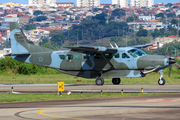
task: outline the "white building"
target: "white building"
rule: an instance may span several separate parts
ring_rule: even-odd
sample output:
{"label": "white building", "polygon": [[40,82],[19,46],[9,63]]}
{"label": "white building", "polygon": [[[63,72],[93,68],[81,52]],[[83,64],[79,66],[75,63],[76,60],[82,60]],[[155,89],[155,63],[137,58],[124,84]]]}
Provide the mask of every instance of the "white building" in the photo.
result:
{"label": "white building", "polygon": [[100,0],[77,0],[77,7],[99,7],[100,5]]}
{"label": "white building", "polygon": [[56,4],[56,0],[29,0],[29,5],[51,5],[49,6],[54,5]]}
{"label": "white building", "polygon": [[130,3],[131,6],[134,6],[139,8],[144,7],[151,8],[152,6],[153,4],[154,6],[154,0],[131,0]]}
{"label": "white building", "polygon": [[128,8],[128,0],[112,0],[112,5],[120,5],[121,8]]}
{"label": "white building", "polygon": [[139,19],[144,21],[155,20],[155,16],[139,16]]}

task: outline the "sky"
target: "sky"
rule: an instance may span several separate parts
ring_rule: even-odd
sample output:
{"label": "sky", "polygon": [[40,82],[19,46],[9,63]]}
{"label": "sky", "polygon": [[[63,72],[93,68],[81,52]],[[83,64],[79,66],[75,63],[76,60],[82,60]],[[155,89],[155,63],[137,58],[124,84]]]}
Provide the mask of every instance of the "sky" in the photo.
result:
{"label": "sky", "polygon": [[[28,4],[28,0],[0,0],[0,4],[10,2],[20,3],[24,4]],[[176,3],[180,1],[178,0],[169,0],[171,1],[167,0],[154,0],[155,5],[156,4],[158,3],[162,3],[166,4],[171,2],[172,3]],[[57,2],[74,2],[76,5],[76,0],[57,0]],[[103,3],[110,3],[110,5],[112,0],[100,0],[102,4]]]}

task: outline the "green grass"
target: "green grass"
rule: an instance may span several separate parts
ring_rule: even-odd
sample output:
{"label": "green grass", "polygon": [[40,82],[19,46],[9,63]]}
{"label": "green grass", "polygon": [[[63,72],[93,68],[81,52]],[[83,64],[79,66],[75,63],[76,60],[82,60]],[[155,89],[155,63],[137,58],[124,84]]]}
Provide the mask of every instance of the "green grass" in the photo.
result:
{"label": "green grass", "polygon": [[[74,76],[72,76],[64,74],[46,75],[9,75],[5,75],[1,74],[0,77],[0,84],[55,84],[58,82],[63,82],[66,84],[95,84],[95,79],[87,79]],[[150,73],[152,74],[147,74],[146,77],[138,78],[121,78],[121,84],[158,84],[158,80],[160,76],[158,73]],[[165,70],[164,76],[163,76],[166,81],[166,84],[180,84],[180,72],[176,71],[172,71],[171,76],[171,80],[169,80],[167,79],[168,75],[168,70]],[[105,79],[105,84],[112,84],[112,79]],[[80,80],[81,80],[81,82],[77,82]]]}
{"label": "green grass", "polygon": [[86,93],[82,94],[82,98],[80,93],[78,94],[70,94],[72,95],[63,94],[62,96],[55,94],[17,94],[5,93],[1,93],[0,96],[0,103],[7,103],[24,102],[29,102],[40,101],[44,101],[61,100],[73,100],[84,99],[101,98],[106,98],[121,97],[138,96],[156,95],[167,94],[171,94],[169,93],[149,93],[145,94],[137,93],[124,93],[122,96],[121,93],[102,93],[102,95],[101,97],[101,93],[94,93],[90,94]]}

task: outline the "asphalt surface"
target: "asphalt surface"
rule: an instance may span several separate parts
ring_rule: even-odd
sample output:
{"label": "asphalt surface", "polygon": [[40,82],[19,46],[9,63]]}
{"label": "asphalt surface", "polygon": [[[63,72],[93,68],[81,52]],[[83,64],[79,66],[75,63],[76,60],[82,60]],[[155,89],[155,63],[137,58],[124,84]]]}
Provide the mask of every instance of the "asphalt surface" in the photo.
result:
{"label": "asphalt surface", "polygon": [[0,119],[5,120],[23,120],[27,119],[36,120],[77,120],[132,120],[180,120],[180,94],[171,94],[169,95],[155,95],[151,96],[131,97],[110,98],[106,99],[98,99],[76,100],[65,100],[57,101],[39,102],[17,103],[10,103],[0,104]]}
{"label": "asphalt surface", "polygon": [[[72,92],[101,92],[101,90],[104,92],[121,92],[122,89],[125,92],[142,92],[142,90],[141,90],[143,87],[143,92],[175,92],[180,93],[180,85],[162,85],[164,86],[158,85],[111,85],[107,85],[99,86],[95,85],[77,84],[67,84],[64,86],[65,92],[71,91]],[[0,84],[0,92],[11,92],[11,88],[13,87],[13,91],[16,92],[31,93],[35,92],[40,93],[56,93],[57,91],[57,84]]]}

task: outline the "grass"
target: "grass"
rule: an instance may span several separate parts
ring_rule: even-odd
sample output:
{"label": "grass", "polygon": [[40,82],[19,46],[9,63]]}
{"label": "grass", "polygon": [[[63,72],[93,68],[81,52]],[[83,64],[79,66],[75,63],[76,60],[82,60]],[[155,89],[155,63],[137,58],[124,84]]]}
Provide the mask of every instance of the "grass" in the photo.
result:
{"label": "grass", "polygon": [[72,95],[63,94],[62,96],[55,94],[38,94],[40,93],[36,94],[17,94],[5,93],[1,93],[0,96],[0,103],[7,103],[24,102],[29,102],[40,101],[44,101],[61,100],[75,100],[84,99],[101,98],[106,98],[121,97],[138,96],[156,95],[169,94],[171,93],[149,93],[145,94],[137,93],[124,93],[122,96],[121,93],[102,93],[102,95],[101,97],[101,93],[94,93],[90,94],[86,93],[82,94],[82,98],[80,93],[78,94],[70,94]]}
{"label": "grass", "polygon": [[[66,84],[95,84],[95,79],[87,79],[74,76],[72,76],[64,74],[46,75],[18,75],[20,74],[14,75],[2,75],[1,73],[0,78],[0,84],[55,84],[58,82],[63,82]],[[138,78],[121,78],[121,84],[158,84],[158,80],[160,76],[158,73],[150,73],[152,74],[147,74],[146,77]],[[179,74],[180,72],[176,71],[172,71],[171,74],[171,80],[168,80],[168,71],[166,70],[163,77],[166,81],[166,84],[180,84],[180,78]],[[105,84],[112,84],[112,79],[105,79]]]}

